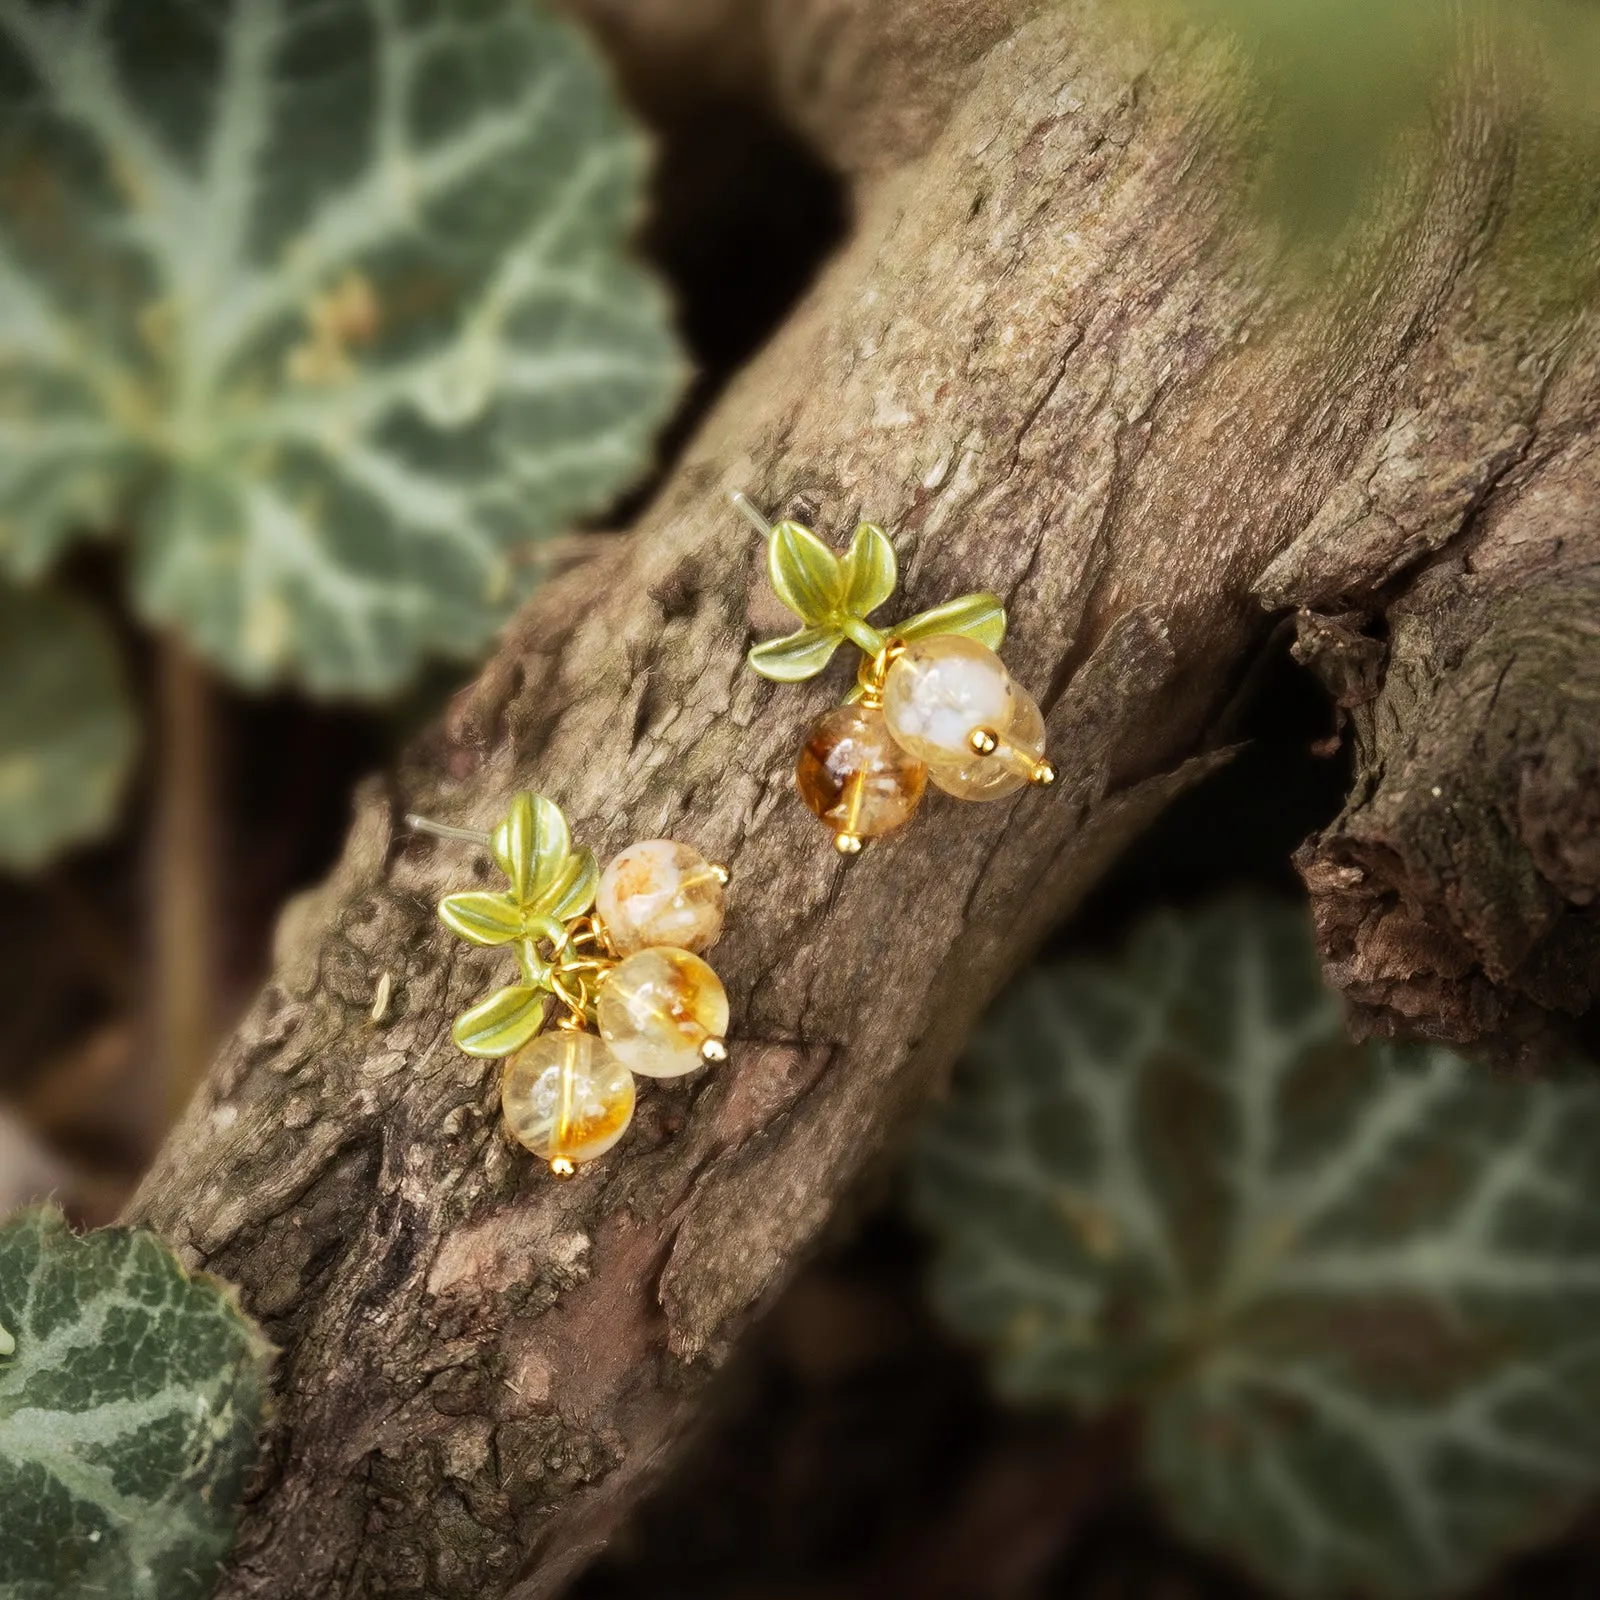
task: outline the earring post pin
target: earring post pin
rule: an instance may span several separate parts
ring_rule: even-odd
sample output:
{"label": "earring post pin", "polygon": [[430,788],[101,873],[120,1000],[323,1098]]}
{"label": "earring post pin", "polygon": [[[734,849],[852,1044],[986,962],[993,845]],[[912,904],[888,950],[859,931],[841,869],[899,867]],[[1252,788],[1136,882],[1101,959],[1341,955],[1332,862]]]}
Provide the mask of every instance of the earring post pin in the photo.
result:
{"label": "earring post pin", "polygon": [[730,504],[765,538],[770,537],[773,530],[771,524],[741,490],[735,490],[729,496]]}
{"label": "earring post pin", "polygon": [[468,842],[486,846],[490,843],[490,834],[485,831],[443,824],[417,814],[407,814],[404,818],[406,825],[413,830],[441,838]]}

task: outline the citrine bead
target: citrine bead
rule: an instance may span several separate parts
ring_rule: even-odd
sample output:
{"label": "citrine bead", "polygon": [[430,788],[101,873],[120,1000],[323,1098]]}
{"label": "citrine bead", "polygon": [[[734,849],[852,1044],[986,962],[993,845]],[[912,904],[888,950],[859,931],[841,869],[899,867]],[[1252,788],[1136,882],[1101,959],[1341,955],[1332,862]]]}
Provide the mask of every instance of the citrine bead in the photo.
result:
{"label": "citrine bead", "polygon": [[996,799],[1012,793],[1033,781],[1036,769],[1044,754],[1046,738],[1042,714],[1031,696],[1013,684],[1011,722],[1006,726],[992,730],[997,737],[993,752],[980,755],[969,748],[964,761],[932,763],[929,768],[930,781],[944,791],[964,800],[981,801]]}
{"label": "citrine bead", "polygon": [[625,1064],[598,1038],[590,1033],[558,1028],[535,1037],[507,1060],[502,1077],[502,1107],[508,1128],[518,1141],[543,1160],[577,1164],[601,1155],[621,1138],[633,1116],[635,1097],[633,1079]]}
{"label": "citrine bead", "polygon": [[806,805],[844,840],[858,840],[880,836],[905,822],[921,799],[928,778],[926,765],[905,750],[890,734],[882,710],[862,703],[838,707],[819,718],[812,728],[797,764],[797,784]]}
{"label": "citrine bead", "polygon": [[893,659],[886,674],[883,691],[883,716],[893,738],[914,757],[931,765],[965,764],[973,753],[972,738],[980,729],[998,733],[1010,726],[1014,713],[1015,686],[997,654],[979,642],[961,635],[937,635],[910,644]]}
{"label": "citrine bead", "polygon": [[646,840],[631,845],[609,864],[599,880],[596,909],[617,951],[624,956],[652,946],[669,946],[697,953],[713,944],[721,931],[724,914],[723,875],[694,848],[672,840]]}
{"label": "citrine bead", "polygon": [[685,949],[652,947],[628,956],[608,974],[600,991],[596,1014],[601,1035],[611,1050],[630,1070],[643,1076],[665,1078],[689,1073],[703,1064],[708,1041],[721,1041],[728,1027],[729,1007],[725,989],[710,965]]}

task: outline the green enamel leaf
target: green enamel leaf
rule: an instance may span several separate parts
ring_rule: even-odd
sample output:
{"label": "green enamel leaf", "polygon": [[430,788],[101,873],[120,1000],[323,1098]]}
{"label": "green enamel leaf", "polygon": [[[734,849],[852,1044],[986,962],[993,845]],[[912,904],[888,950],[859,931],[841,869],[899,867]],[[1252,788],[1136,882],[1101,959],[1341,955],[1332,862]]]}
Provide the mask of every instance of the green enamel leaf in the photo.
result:
{"label": "green enamel leaf", "polygon": [[[558,918],[570,917],[591,904],[599,873],[588,850],[573,852],[569,827],[559,807],[550,799],[523,791],[515,796],[507,816],[491,836],[491,852],[511,882],[511,899],[524,910]],[[558,908],[577,906],[576,910]]]}
{"label": "green enamel leaf", "polygon": [[876,524],[861,522],[856,529],[851,546],[842,563],[845,587],[842,609],[851,616],[863,619],[892,596],[897,582],[897,558],[886,532]]}
{"label": "green enamel leaf", "polygon": [[541,893],[540,906],[545,916],[559,923],[584,914],[594,903],[601,871],[593,851],[584,846],[571,854],[562,870]]}
{"label": "green enamel leaf", "polygon": [[777,598],[807,625],[821,627],[835,624],[846,593],[845,575],[839,556],[811,530],[793,521],[783,521],[774,526],[768,545],[769,578]]}
{"label": "green enamel leaf", "polygon": [[958,634],[973,638],[993,650],[999,650],[1005,636],[1006,616],[1004,606],[998,596],[986,591],[958,597],[896,624],[892,630],[895,636],[907,642],[942,634]]}
{"label": "green enamel leaf", "polygon": [[511,898],[520,905],[531,902],[541,856],[554,852],[564,858],[570,847],[570,832],[563,813],[551,801],[522,790],[514,796],[506,817],[491,834],[491,851],[497,863],[511,882]]}
{"label": "green enamel leaf", "polygon": [[15,1344],[0,1369],[0,1600],[203,1600],[212,1593],[234,1533],[245,1476],[254,1462],[267,1387],[269,1345],[216,1281],[188,1275],[158,1237],[142,1229],[112,1228],[75,1238],[58,1213],[33,1210],[0,1225],[0,1318]]}
{"label": "green enamel leaf", "polygon": [[1277,1588],[1299,1595],[1431,1595],[1465,1588],[1511,1548],[1549,1534],[1591,1502],[1600,1481],[1600,1086],[1591,1071],[1540,1083],[1499,1078],[1440,1049],[1351,1045],[1337,1000],[1324,989],[1303,915],[1247,903],[1149,926],[1115,970],[1069,965],[1025,982],[985,1029],[952,1099],[923,1140],[915,1170],[916,1206],[941,1240],[936,1299],[954,1327],[988,1347],[1003,1391],[1091,1410],[1131,1401],[1143,1410],[1146,1468],[1174,1520],[1197,1540],[1229,1548]]}
{"label": "green enamel leaf", "polygon": [[683,375],[662,293],[623,251],[639,205],[644,152],[585,42],[528,0],[443,0],[421,7],[348,0],[5,0],[0,18],[0,566],[29,576],[82,532],[130,529],[132,585],[144,616],[171,625],[232,676],[252,685],[290,677],[318,691],[381,693],[397,687],[428,654],[467,655],[483,647],[533,581],[529,542],[603,503],[639,471]]}
{"label": "green enamel leaf", "polygon": [[99,617],[85,605],[50,589],[20,590],[0,581],[0,802],[0,866],[16,869],[36,868],[64,846],[94,837],[112,822],[139,736],[116,646]]}
{"label": "green enamel leaf", "polygon": [[844,638],[837,628],[807,627],[787,636],[757,645],[748,652],[748,663],[758,674],[777,682],[796,682],[815,676],[825,668]]}
{"label": "green enamel leaf", "polygon": [[537,1033],[543,1021],[546,1007],[546,992],[542,987],[524,984],[502,988],[461,1015],[452,1027],[452,1037],[463,1052],[473,1057],[496,1058],[513,1053]]}
{"label": "green enamel leaf", "polygon": [[468,891],[447,896],[439,903],[438,913],[442,922],[462,938],[477,945],[489,947],[505,944],[524,936],[527,932],[525,914],[510,896],[480,891]]}

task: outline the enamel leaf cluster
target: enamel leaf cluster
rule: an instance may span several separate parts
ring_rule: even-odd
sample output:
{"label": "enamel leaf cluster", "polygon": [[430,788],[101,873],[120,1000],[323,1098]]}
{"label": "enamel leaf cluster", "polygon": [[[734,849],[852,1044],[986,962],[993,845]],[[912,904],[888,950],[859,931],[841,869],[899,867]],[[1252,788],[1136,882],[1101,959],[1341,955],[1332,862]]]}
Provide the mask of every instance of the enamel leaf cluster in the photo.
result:
{"label": "enamel leaf cluster", "polygon": [[769,575],[775,594],[805,625],[795,633],[754,646],[747,657],[753,670],[775,681],[800,681],[823,671],[840,644],[849,640],[863,653],[856,682],[845,702],[812,725],[797,765],[797,786],[808,807],[832,830],[836,847],[846,855],[903,824],[917,807],[928,783],[966,800],[996,800],[1030,783],[1052,783],[1055,768],[1045,759],[1045,727],[1038,704],[1010,676],[996,652],[1005,635],[1005,609],[993,593],[970,593],[904,620],[885,633],[867,619],[895,592],[898,562],[888,536],[879,525],[862,521],[842,556],[802,525],[789,519],[769,527],[740,494],[734,504],[766,533]]}
{"label": "enamel leaf cluster", "polygon": [[[456,1019],[452,1037],[467,1055],[507,1059],[502,1076],[502,1106],[511,1134],[563,1176],[607,1150],[625,1133],[634,1110],[634,1076],[677,1077],[724,1058],[729,1005],[718,975],[699,955],[721,933],[725,874],[691,847],[671,840],[647,840],[630,846],[601,872],[592,850],[573,846],[566,818],[552,800],[523,791],[488,838],[488,848],[509,886],[501,892],[471,891],[445,896],[438,915],[458,935],[477,946],[514,948],[520,980],[496,990]],[[545,1031],[552,1009],[560,1025]]]}

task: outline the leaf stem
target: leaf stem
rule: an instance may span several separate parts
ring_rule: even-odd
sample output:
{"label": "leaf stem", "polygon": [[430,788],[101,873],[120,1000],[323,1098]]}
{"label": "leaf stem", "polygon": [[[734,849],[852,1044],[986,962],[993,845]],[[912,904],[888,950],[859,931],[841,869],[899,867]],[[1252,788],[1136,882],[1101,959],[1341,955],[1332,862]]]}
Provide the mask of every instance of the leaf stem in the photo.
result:
{"label": "leaf stem", "polygon": [[154,857],[155,1037],[164,1119],[175,1120],[205,1071],[215,1039],[216,922],[215,695],[208,671],[172,635],[164,635],[159,646],[159,738]]}
{"label": "leaf stem", "polygon": [[839,616],[838,623],[840,631],[868,656],[875,657],[882,651],[887,641],[887,636],[860,618],[847,615]]}

